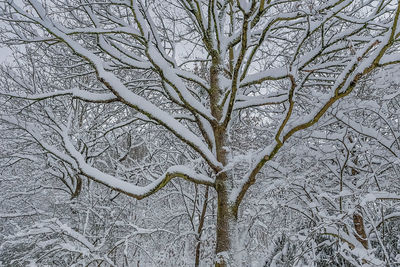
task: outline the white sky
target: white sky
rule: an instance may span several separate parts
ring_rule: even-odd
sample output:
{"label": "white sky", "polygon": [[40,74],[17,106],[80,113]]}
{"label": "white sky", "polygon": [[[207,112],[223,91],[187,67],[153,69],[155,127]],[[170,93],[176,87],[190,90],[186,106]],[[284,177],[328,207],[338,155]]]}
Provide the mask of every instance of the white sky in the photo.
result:
{"label": "white sky", "polygon": [[0,47],[0,63],[4,62],[7,58],[8,57],[11,55],[11,52],[8,48],[4,47]]}
{"label": "white sky", "polygon": [[[11,51],[7,48],[5,47],[1,47],[0,45],[0,63],[2,63],[11,55]],[[24,5],[22,0],[13,0],[13,2],[14,2],[21,6],[25,6]],[[0,25],[4,25],[4,22],[0,22]]]}

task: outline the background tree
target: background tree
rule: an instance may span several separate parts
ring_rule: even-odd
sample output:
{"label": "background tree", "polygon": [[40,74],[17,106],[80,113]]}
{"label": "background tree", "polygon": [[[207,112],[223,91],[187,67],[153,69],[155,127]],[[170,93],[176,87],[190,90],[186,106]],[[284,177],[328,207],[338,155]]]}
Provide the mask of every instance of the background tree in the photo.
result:
{"label": "background tree", "polygon": [[[381,67],[398,63],[397,44],[400,33],[398,27],[400,8],[398,1],[352,1],[348,0],[326,1],[201,1],[197,0],[175,1],[45,1],[28,0],[21,3],[2,1],[2,19],[7,23],[2,32],[3,44],[25,46],[21,53],[28,57],[6,69],[2,87],[3,102],[1,119],[3,123],[24,133],[27,139],[42,148],[73,197],[79,194],[83,177],[95,181],[126,195],[138,199],[149,197],[162,188],[176,184],[173,178],[180,178],[216,190],[216,266],[241,265],[246,258],[240,226],[243,199],[251,201],[249,188],[270,175],[263,175],[263,166],[274,167],[284,159],[279,152],[297,136],[316,129],[328,133],[319,120],[332,118],[342,99],[350,95],[366,75]],[[195,62],[203,68],[203,74],[197,73]]]}

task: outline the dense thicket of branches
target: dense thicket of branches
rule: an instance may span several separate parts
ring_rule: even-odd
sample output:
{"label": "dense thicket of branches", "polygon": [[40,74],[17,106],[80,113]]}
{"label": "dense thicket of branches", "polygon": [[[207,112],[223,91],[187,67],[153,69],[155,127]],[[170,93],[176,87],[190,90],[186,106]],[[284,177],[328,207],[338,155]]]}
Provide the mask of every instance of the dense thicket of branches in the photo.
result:
{"label": "dense thicket of branches", "polygon": [[0,225],[1,263],[10,266],[175,266],[333,266],[393,266],[400,263],[400,188],[399,183],[400,161],[399,81],[400,1],[390,0],[157,0],[25,0],[20,1],[0,1],[1,41],[14,51],[14,61],[2,65],[0,79],[0,178],[1,193]]}

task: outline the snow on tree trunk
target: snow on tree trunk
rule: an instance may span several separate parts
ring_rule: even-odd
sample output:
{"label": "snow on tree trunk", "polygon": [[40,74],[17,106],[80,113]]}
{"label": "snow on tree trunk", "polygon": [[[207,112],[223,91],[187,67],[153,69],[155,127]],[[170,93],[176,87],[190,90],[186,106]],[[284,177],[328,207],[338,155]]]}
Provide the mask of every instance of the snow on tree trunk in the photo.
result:
{"label": "snow on tree trunk", "polygon": [[238,222],[237,218],[234,213],[232,204],[229,201],[229,191],[227,190],[227,186],[223,183],[217,185],[217,192],[218,196],[217,205],[217,217],[216,240],[216,256],[215,267],[242,266],[241,259],[241,250],[239,244]]}

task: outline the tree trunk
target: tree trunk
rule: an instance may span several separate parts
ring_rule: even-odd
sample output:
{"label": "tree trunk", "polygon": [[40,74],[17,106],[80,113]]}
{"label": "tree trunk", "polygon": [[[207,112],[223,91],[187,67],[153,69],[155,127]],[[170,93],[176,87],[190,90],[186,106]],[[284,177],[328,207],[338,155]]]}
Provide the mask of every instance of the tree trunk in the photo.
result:
{"label": "tree trunk", "polygon": [[216,187],[218,195],[217,219],[216,240],[216,258],[215,267],[225,267],[240,266],[238,255],[239,255],[237,237],[238,239],[237,224],[237,219],[233,213],[233,209],[230,205],[228,201],[228,193],[225,186],[222,184]]}
{"label": "tree trunk", "polygon": [[198,229],[197,234],[198,234],[198,238],[196,247],[195,256],[195,267],[199,267],[200,265],[200,255],[201,239],[205,218],[208,202],[208,197],[209,187],[207,186],[206,188],[202,210],[200,217]]}
{"label": "tree trunk", "polygon": [[357,205],[356,210],[353,215],[353,221],[356,233],[355,238],[361,243],[365,249],[368,249],[368,241],[365,229],[362,213],[362,210],[360,206],[358,206]]}

